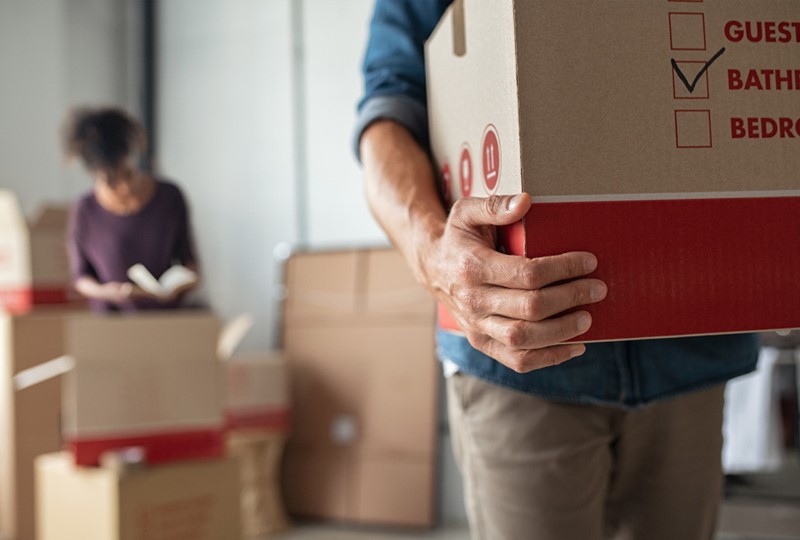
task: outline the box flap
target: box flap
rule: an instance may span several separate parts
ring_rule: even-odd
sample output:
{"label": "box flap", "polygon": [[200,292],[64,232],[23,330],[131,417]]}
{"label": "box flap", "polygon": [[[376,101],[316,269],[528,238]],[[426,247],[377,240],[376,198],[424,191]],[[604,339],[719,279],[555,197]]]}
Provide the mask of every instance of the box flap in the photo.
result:
{"label": "box flap", "polygon": [[88,315],[73,318],[68,322],[66,334],[67,349],[78,364],[87,361],[114,363],[125,363],[130,361],[157,360],[164,362],[182,361],[189,358],[216,360],[216,348],[220,325],[218,319],[208,312],[180,310],[162,314],[104,317]]}
{"label": "box flap", "polygon": [[368,252],[368,267],[365,291],[366,298],[363,304],[367,312],[373,314],[395,314],[406,313],[431,314],[434,309],[434,301],[431,295],[425,288],[418,284],[403,258],[398,251],[389,249],[379,249]]}
{"label": "box flap", "polygon": [[288,318],[336,313],[343,314],[353,314],[356,309],[356,293],[359,276],[359,265],[363,262],[355,250],[341,251],[297,253],[289,258],[286,265],[286,279],[287,295],[284,309],[285,316]]}

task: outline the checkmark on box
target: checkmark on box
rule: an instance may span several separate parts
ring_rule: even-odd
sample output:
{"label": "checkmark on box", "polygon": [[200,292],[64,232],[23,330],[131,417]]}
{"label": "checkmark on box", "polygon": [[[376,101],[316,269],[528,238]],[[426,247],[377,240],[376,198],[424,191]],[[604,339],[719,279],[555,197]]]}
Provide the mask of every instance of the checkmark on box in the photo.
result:
{"label": "checkmark on box", "polygon": [[708,148],[712,148],[711,110],[675,110],[676,147],[680,149]]}
{"label": "checkmark on box", "polygon": [[703,13],[681,13],[671,12],[669,14],[670,46],[672,50],[695,51],[705,51],[707,46],[706,43],[705,18]]}
{"label": "checkmark on box", "polygon": [[[673,94],[675,99],[707,99],[709,92],[709,86],[707,74],[709,67],[726,51],[724,46],[707,62],[697,61],[677,61],[671,58],[671,63],[673,70]],[[704,80],[705,82],[705,89],[698,92],[698,85]],[[682,86],[677,83],[676,78],[682,83]],[[701,65],[697,70],[697,64]]]}

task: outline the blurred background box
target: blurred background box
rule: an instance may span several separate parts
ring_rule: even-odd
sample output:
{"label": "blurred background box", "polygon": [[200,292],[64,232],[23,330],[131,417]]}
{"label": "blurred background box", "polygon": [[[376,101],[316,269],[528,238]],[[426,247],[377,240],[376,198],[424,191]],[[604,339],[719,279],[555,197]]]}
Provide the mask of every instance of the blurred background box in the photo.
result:
{"label": "blurred background box", "polygon": [[79,465],[97,465],[100,454],[110,449],[131,446],[144,446],[149,464],[196,458],[220,457],[224,449],[221,387],[218,378],[217,340],[220,326],[217,318],[208,312],[174,311],[169,313],[103,318],[90,316],[71,320],[66,332],[67,352],[75,359],[75,368],[64,376],[64,438]]}
{"label": "blurred background box", "polygon": [[433,525],[439,367],[434,354],[435,305],[426,291],[417,285],[399,254],[389,249],[298,253],[289,258],[285,270],[287,293],[284,309],[284,351],[289,362],[293,403],[292,429],[285,456],[282,479],[288,511],[299,516],[359,523],[427,527]]}
{"label": "blurred background box", "polygon": [[23,394],[40,381],[62,374],[63,439],[72,451],[76,465],[96,466],[102,453],[118,448],[141,447],[149,464],[189,459],[219,457],[224,451],[224,428],[217,348],[219,321],[209,312],[184,310],[156,314],[100,317],[92,315],[70,317],[64,328],[64,356],[16,375],[15,379]]}
{"label": "blurred background box", "polygon": [[64,329],[67,320],[76,313],[65,309],[51,308],[38,308],[26,314],[12,315],[0,311],[0,536],[13,540],[31,539],[35,538],[33,462],[35,457],[41,454],[61,450],[61,390],[60,381],[50,380],[19,394],[13,390],[13,375],[64,353]]}
{"label": "blurred background box", "polygon": [[40,455],[36,462],[38,540],[137,540],[145,538],[149,540],[236,540],[241,538],[239,502],[238,463],[233,459],[200,460],[164,465],[127,472],[104,468],[77,467],[67,452]]}
{"label": "blurred background box", "polygon": [[72,289],[66,246],[66,233],[68,217],[68,206],[43,206],[35,219],[28,224],[13,191],[0,189],[0,307],[11,313],[23,313],[34,305],[47,304],[59,304],[77,300]]}

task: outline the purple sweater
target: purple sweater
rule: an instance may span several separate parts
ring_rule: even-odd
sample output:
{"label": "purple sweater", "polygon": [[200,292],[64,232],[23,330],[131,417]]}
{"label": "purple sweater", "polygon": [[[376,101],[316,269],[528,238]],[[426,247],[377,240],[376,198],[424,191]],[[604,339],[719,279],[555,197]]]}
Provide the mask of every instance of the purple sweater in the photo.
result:
{"label": "purple sweater", "polygon": [[[116,215],[102,208],[92,190],[85,194],[73,205],[70,217],[68,233],[68,244],[73,281],[85,276],[96,279],[100,283],[130,281],[127,276],[128,267],[141,262],[157,279],[173,264],[196,264],[187,207],[180,189],[174,184],[156,179],[156,190],[151,200],[136,213],[124,216]],[[92,309],[101,312],[177,308],[177,302],[162,303],[152,299],[135,299],[120,305],[113,304],[99,300],[91,300]]]}

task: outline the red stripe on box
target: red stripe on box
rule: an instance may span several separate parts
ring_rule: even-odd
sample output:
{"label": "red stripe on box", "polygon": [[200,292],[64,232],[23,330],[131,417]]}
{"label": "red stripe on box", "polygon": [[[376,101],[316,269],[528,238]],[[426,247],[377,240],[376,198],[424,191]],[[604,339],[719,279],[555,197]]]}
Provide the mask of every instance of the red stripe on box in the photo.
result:
{"label": "red stripe on box", "polygon": [[97,466],[103,453],[112,450],[129,447],[143,447],[149,464],[165,463],[184,460],[222,457],[224,449],[224,433],[221,427],[195,430],[174,432],[146,433],[121,437],[115,436],[92,438],[67,438],[66,445],[73,453],[76,465],[83,466]]}
{"label": "red stripe on box", "polygon": [[49,288],[35,287],[32,292],[33,296],[33,304],[59,304],[66,303],[69,301],[67,289],[63,287],[53,288]]}
{"label": "red stripe on box", "polygon": [[19,287],[17,288],[0,289],[0,305],[6,311],[13,314],[21,314],[30,310],[33,305],[52,304],[61,304],[69,302],[67,289],[63,287],[46,288],[38,287],[33,288],[29,287]]}
{"label": "red stripe on box", "polygon": [[[532,258],[574,251],[590,251],[597,255],[600,265],[593,275],[609,284],[609,294],[603,302],[585,308],[594,316],[592,329],[575,341],[595,341],[754,331],[800,327],[800,197],[757,198],[536,203],[524,219],[524,232],[519,224],[501,230],[499,236],[507,252]],[[456,330],[452,316],[440,316],[440,324],[444,329]]]}
{"label": "red stripe on box", "polygon": [[291,412],[287,409],[260,409],[242,410],[230,410],[226,411],[226,429],[263,429],[273,431],[288,431],[291,419]]}
{"label": "red stripe on box", "polygon": [[31,288],[9,288],[5,289],[0,289],[0,306],[6,311],[13,314],[20,314],[30,310],[33,303],[33,294]]}

